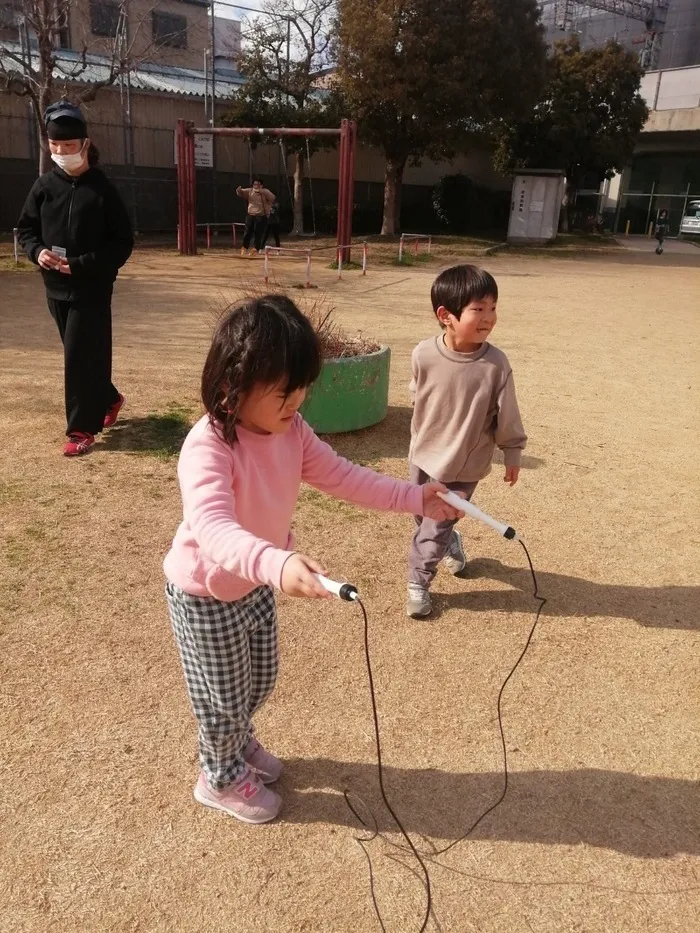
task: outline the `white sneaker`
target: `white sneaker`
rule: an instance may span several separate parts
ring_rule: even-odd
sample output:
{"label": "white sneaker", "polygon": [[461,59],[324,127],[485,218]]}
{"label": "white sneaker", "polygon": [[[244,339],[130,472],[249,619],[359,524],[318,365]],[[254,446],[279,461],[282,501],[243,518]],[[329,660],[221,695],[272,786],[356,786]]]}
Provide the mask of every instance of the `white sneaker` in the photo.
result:
{"label": "white sneaker", "polygon": [[456,575],[463,571],[467,563],[467,557],[464,551],[461,535],[458,531],[453,530],[447,553],[442,561],[445,567],[451,574]]}
{"label": "white sneaker", "polygon": [[407,615],[412,618],[422,618],[430,615],[432,608],[431,600],[429,590],[419,584],[408,583],[408,598],[406,608]]}

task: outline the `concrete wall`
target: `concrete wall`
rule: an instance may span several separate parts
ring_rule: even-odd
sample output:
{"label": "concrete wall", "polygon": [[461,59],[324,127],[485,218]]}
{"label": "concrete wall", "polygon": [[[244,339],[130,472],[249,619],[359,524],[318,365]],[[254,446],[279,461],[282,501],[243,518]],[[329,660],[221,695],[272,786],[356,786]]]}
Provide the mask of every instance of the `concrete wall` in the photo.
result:
{"label": "concrete wall", "polygon": [[651,111],[661,111],[691,108],[700,108],[700,66],[650,72],[643,76],[640,91]]}

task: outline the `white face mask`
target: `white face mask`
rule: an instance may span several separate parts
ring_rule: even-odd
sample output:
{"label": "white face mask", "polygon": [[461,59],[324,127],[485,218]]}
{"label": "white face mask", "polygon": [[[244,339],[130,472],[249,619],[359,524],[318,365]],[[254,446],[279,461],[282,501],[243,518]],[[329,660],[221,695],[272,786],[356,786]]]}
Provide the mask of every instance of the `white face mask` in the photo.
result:
{"label": "white face mask", "polygon": [[84,160],[84,145],[78,153],[65,155],[55,154],[50,155],[52,159],[64,172],[71,173],[78,170],[82,167]]}

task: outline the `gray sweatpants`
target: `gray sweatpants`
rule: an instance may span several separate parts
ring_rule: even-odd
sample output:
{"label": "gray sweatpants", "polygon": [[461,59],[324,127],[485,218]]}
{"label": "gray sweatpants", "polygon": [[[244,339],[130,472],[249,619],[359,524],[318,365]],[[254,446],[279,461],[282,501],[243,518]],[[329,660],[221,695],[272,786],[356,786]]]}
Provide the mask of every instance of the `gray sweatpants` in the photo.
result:
{"label": "gray sweatpants", "polygon": [[[417,526],[410,549],[408,577],[409,582],[429,588],[436,574],[438,565],[448,552],[454,526],[457,521],[444,521],[438,522],[422,516],[414,516]],[[454,482],[444,484],[451,490],[465,493],[470,500],[478,482]],[[422,485],[433,480],[426,473],[414,464],[410,464],[410,482]]]}

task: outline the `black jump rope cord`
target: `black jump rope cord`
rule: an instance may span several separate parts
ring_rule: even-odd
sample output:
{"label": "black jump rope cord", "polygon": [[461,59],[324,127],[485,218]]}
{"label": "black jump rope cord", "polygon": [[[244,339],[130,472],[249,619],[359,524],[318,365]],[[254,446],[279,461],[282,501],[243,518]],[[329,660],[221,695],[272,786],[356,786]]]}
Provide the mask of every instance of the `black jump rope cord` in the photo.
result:
{"label": "black jump rope cord", "polygon": [[374,726],[379,788],[383,802],[409,847],[390,841],[380,832],[375,818],[368,807],[367,812],[372,816],[374,827],[370,827],[351,802],[349,793],[345,790],[344,795],[348,807],[364,828],[371,831],[371,836],[364,838],[356,837],[368,862],[370,879],[370,891],[375,912],[382,931],[386,933],[386,928],[381,915],[376,897],[372,864],[371,859],[365,848],[365,844],[380,836],[390,845],[403,851],[412,853],[419,865],[423,876],[426,895],[426,909],[419,933],[425,933],[432,911],[432,895],[429,873],[424,858],[433,859],[444,854],[468,838],[482,821],[502,803],[507,795],[509,778],[507,748],[502,718],[502,700],[505,689],[528,651],[547,599],[540,595],[536,574],[527,547],[521,539],[517,539],[525,552],[533,584],[533,596],[539,603],[534,620],[522,651],[502,683],[497,696],[497,716],[502,748],[504,781],[502,791],[498,799],[481,814],[463,835],[446,846],[428,854],[422,853],[417,849],[392,806],[385,791],[379,722],[369,644],[369,627],[367,613],[363,602],[356,598],[363,614],[364,648]]}

